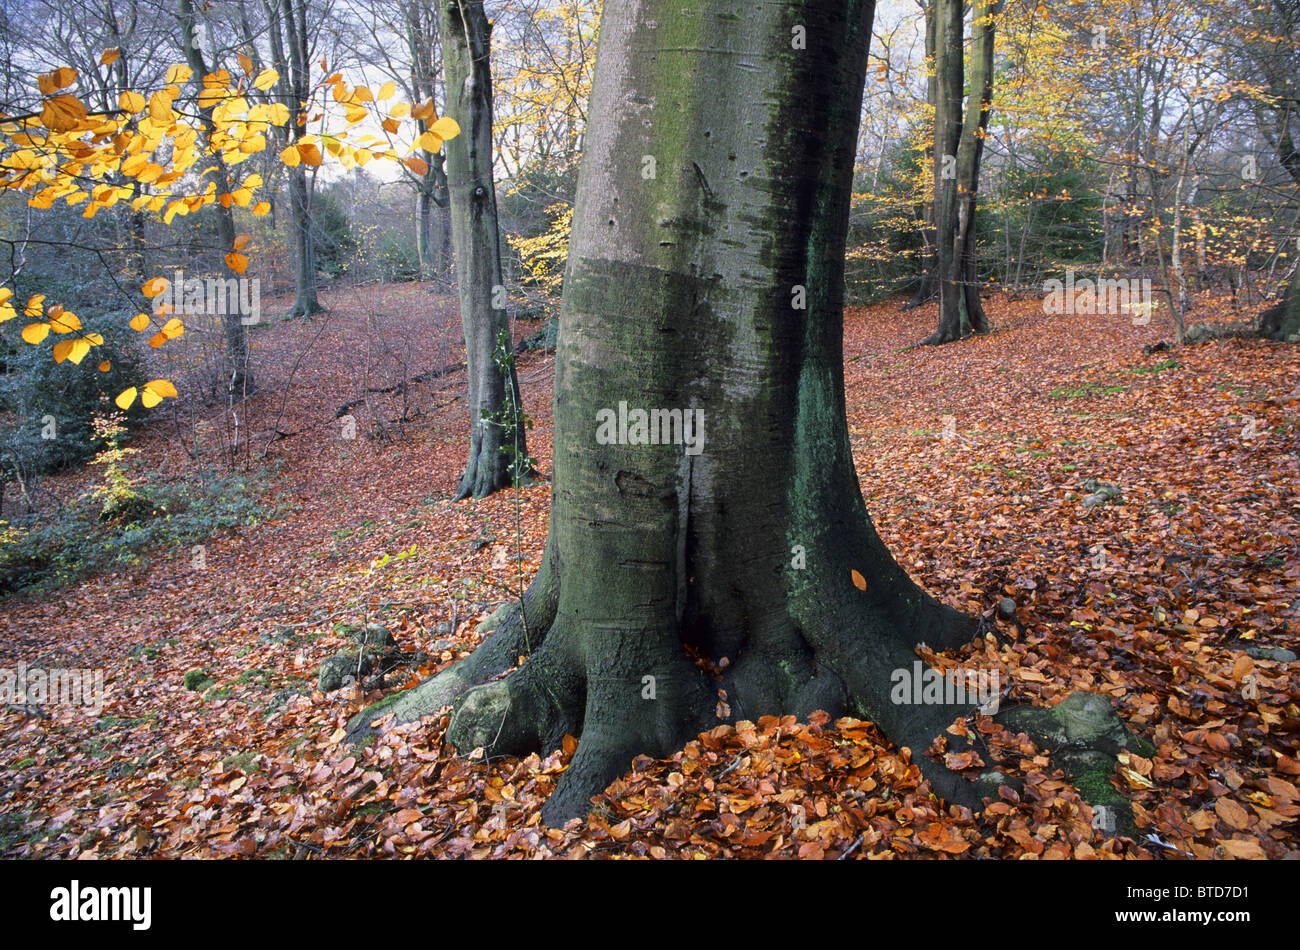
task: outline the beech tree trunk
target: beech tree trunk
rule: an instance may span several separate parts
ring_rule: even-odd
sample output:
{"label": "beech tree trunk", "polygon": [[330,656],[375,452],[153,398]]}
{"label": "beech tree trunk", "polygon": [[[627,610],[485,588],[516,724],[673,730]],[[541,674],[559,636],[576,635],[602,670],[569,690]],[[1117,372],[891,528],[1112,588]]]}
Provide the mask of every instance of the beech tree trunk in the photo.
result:
{"label": "beech tree trunk", "polygon": [[1287,292],[1283,299],[1260,315],[1260,335],[1273,339],[1291,342],[1300,342],[1300,265],[1293,273]]}
{"label": "beech tree trunk", "polygon": [[[670,0],[623,0],[603,8],[591,109],[564,288],[555,385],[554,476],[549,537],[542,562],[521,603],[492,616],[490,637],[463,662],[353,718],[349,732],[355,741],[381,716],[404,722],[454,704],[448,739],[463,753],[481,746],[494,755],[557,748],[566,732],[581,739],[542,816],[552,826],[579,814],[640,753],[666,757],[703,729],[768,714],[857,713],[909,748],[938,795],[976,808],[998,779],[972,783],[921,754],[969,704],[905,704],[890,696],[893,673],[912,669],[919,642],[941,650],[971,640],[978,624],[923,592],[893,559],[872,527],[854,468],[846,419],[842,342],[843,273],[852,172],[874,3],[870,0],[802,0],[757,6],[747,0],[705,0],[688,11]],[[689,435],[641,445],[635,410],[702,411]],[[627,438],[609,439],[611,425],[609,413],[628,418]],[[720,679],[700,670],[687,650],[709,659]],[[525,663],[504,679],[486,682],[522,657]],[[791,46],[795,27],[806,29],[806,48]]]}
{"label": "beech tree trunk", "polygon": [[[239,307],[231,305],[221,317],[225,342],[226,370],[224,380],[229,400],[239,401],[254,391],[254,384],[248,356],[247,333]],[[180,22],[182,47],[197,91],[202,91],[202,78],[211,72],[197,43],[195,14],[191,0],[178,0],[178,17]],[[232,209],[217,203],[213,207],[217,222],[219,242],[223,253],[232,250],[237,236]],[[215,173],[219,192],[231,188],[227,166],[218,152],[213,151],[211,158],[211,166]],[[199,109],[205,134],[210,143],[216,128],[213,118],[213,107]],[[178,295],[183,288],[177,288]]]}
{"label": "beech tree trunk", "polygon": [[[937,204],[933,197],[928,203],[917,209],[923,246],[920,254],[921,268],[916,293],[902,309],[906,311],[921,306],[935,296],[936,290],[937,249],[935,245],[935,212]],[[936,106],[938,89],[937,74],[933,69],[936,55],[936,21],[934,13],[934,0],[923,0],[922,5],[926,31],[925,39],[928,64],[930,68],[927,80],[927,101],[932,108]],[[935,142],[932,140],[924,158],[931,168],[935,167]]]}
{"label": "beech tree trunk", "polygon": [[939,329],[925,342],[935,344],[951,342],[973,333],[988,332],[989,326],[979,295],[976,250],[976,201],[983,144],[991,108],[995,29],[993,20],[1001,8],[1001,0],[978,0],[972,17],[970,89],[964,120],[962,114],[965,73],[964,58],[962,0],[934,0],[936,91],[935,104],[935,179],[937,263],[940,305]]}
{"label": "beech tree trunk", "polygon": [[490,27],[481,0],[442,0],[439,9],[439,28],[443,55],[448,114],[461,126],[461,134],[445,142],[447,187],[450,199],[452,236],[462,323],[465,337],[471,437],[467,466],[458,486],[458,498],[484,497],[512,484],[514,471],[526,476],[524,461],[527,455],[517,379],[513,366],[503,373],[494,358],[500,335],[509,332],[492,166],[492,90],[489,55]]}
{"label": "beech tree trunk", "polygon": [[[303,104],[310,99],[310,59],[306,0],[263,0],[268,17],[270,43],[274,65],[288,88],[287,103],[290,115],[286,128],[287,143],[295,144],[307,133],[306,125],[302,121]],[[294,250],[295,300],[285,317],[306,317],[323,309],[318,300],[314,240],[311,208],[314,183],[305,163],[287,169]]]}

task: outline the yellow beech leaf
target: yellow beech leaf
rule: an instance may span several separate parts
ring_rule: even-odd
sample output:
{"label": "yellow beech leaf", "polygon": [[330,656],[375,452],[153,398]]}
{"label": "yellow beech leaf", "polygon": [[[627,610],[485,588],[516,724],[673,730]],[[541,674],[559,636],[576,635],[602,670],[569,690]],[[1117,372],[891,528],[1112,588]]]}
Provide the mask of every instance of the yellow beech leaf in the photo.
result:
{"label": "yellow beech leaf", "polygon": [[119,47],[111,47],[104,50],[99,61],[99,65],[109,65],[116,61],[121,55]]}
{"label": "yellow beech leaf", "polygon": [[268,90],[278,82],[279,75],[276,70],[268,68],[261,71],[254,80],[253,84],[254,88],[263,91]]}
{"label": "yellow beech leaf", "polygon": [[270,209],[270,205],[269,202],[263,201],[257,203],[252,209],[252,213],[258,216],[263,216],[269,213]]}
{"label": "yellow beech leaf", "polygon": [[428,99],[416,105],[412,109],[411,116],[413,119],[426,121],[433,118],[434,114],[434,105],[432,99]]}
{"label": "yellow beech leaf", "polygon": [[135,177],[149,165],[149,160],[147,156],[143,154],[133,154],[121,162],[121,171],[124,175]]}
{"label": "yellow beech leaf", "polygon": [[443,139],[432,131],[424,131],[416,140],[412,147],[412,150],[419,149],[432,153],[436,153],[440,151]]}
{"label": "yellow beech leaf", "polygon": [[75,364],[79,364],[90,351],[91,345],[89,341],[83,338],[74,339],[61,341],[54,346],[54,357],[57,362],[61,362],[66,358]]}
{"label": "yellow beech leaf", "polygon": [[237,54],[237,60],[241,68],[245,74],[251,74],[254,65],[252,60],[247,54],[240,52],[242,53]]}
{"label": "yellow beech leaf", "polygon": [[305,143],[301,143],[296,147],[303,162],[308,165],[317,166],[322,165],[322,156],[320,150],[315,144]]}
{"label": "yellow beech leaf", "polygon": [[413,156],[405,159],[403,163],[412,171],[416,174],[422,176],[428,173],[428,164],[422,159]]}
{"label": "yellow beech leaf", "polygon": [[38,75],[38,87],[42,95],[48,96],[72,84],[77,78],[77,71],[68,67],[60,67],[51,72]]}
{"label": "yellow beech leaf", "polygon": [[134,114],[138,113],[144,110],[146,103],[145,97],[139,93],[131,90],[126,90],[121,93],[118,100],[119,106],[122,110]]}
{"label": "yellow beech leaf", "polygon": [[111,369],[111,361],[105,360],[98,365],[97,369],[101,372],[109,372]]}
{"label": "yellow beech leaf", "polygon": [[146,383],[141,394],[142,404],[147,408],[152,408],[157,405],[166,397],[178,397],[178,392],[169,381],[160,379]]}
{"label": "yellow beech leaf", "polygon": [[160,332],[168,339],[179,337],[183,333],[184,327],[182,321],[178,318],[173,318],[166,323]]}
{"label": "yellow beech leaf", "polygon": [[137,393],[136,387],[131,387],[118,395],[115,399],[115,404],[121,409],[125,411],[134,403]]}
{"label": "yellow beech leaf", "polygon": [[387,132],[394,135],[401,127],[400,123],[394,119],[385,118],[381,123],[382,128]]}
{"label": "yellow beech leaf", "polygon": [[460,134],[460,128],[457,122],[453,119],[444,115],[429,126],[429,131],[432,131],[444,140],[453,138]]}
{"label": "yellow beech leaf", "polygon": [[233,249],[236,251],[242,251],[251,242],[252,238],[250,234],[242,233],[237,236],[233,244]]}
{"label": "yellow beech leaf", "polygon": [[409,103],[403,102],[399,102],[394,104],[390,111],[391,117],[400,118],[406,116],[410,111],[410,107]]}
{"label": "yellow beech leaf", "polygon": [[44,302],[46,294],[38,294],[30,297],[24,311],[26,316],[35,317],[41,316],[44,312]]}
{"label": "yellow beech leaf", "polygon": [[23,330],[21,334],[23,340],[33,345],[37,345],[45,339],[48,334],[50,329],[49,324],[41,322],[27,325]]}
{"label": "yellow beech leaf", "polygon": [[87,107],[75,96],[64,93],[45,99],[42,106],[41,122],[52,131],[63,132],[76,130],[82,121],[87,118]]}
{"label": "yellow beech leaf", "polygon": [[50,326],[56,333],[65,334],[81,329],[81,324],[78,317],[73,312],[63,311],[61,307],[56,315],[52,307],[49,317]]}
{"label": "yellow beech leaf", "polygon": [[383,101],[392,97],[396,91],[396,83],[393,81],[388,81],[382,85],[376,97],[378,100]]}
{"label": "yellow beech leaf", "polygon": [[241,275],[245,273],[248,263],[248,258],[244,255],[233,251],[226,254],[224,259],[228,267],[232,270]]}
{"label": "yellow beech leaf", "polygon": [[157,332],[148,341],[149,346],[153,348],[158,348],[164,345],[167,341],[167,336],[161,332]]}
{"label": "yellow beech leaf", "polygon": [[171,106],[172,98],[160,90],[151,95],[148,103],[149,117],[161,125],[170,125],[173,118]]}
{"label": "yellow beech leaf", "polygon": [[165,81],[169,84],[181,84],[186,82],[192,77],[193,72],[188,66],[181,64],[174,64],[167,70]]}
{"label": "yellow beech leaf", "polygon": [[295,167],[301,163],[301,157],[297,147],[292,144],[283,150],[280,156],[282,161],[286,166]]}
{"label": "yellow beech leaf", "polygon": [[169,287],[169,283],[167,279],[162,277],[155,277],[146,282],[142,287],[142,292],[145,297],[151,299],[161,294]]}
{"label": "yellow beech leaf", "polygon": [[139,313],[131,319],[129,325],[133,330],[142,331],[148,327],[150,322],[148,316],[143,313]]}
{"label": "yellow beech leaf", "polygon": [[863,575],[855,569],[851,571],[851,578],[853,583],[856,588],[862,591],[865,591],[867,586],[866,581]]}

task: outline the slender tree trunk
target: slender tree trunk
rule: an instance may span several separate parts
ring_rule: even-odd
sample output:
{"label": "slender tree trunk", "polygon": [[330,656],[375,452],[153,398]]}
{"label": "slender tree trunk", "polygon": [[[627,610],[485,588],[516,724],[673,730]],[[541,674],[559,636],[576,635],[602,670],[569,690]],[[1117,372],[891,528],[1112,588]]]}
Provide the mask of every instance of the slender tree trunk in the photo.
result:
{"label": "slender tree trunk", "polygon": [[979,0],[972,18],[970,93],[964,120],[961,113],[964,79],[962,0],[935,0],[937,85],[935,135],[938,164],[936,168],[936,207],[940,316],[939,329],[925,342],[947,343],[973,333],[987,332],[989,326],[979,295],[976,246],[976,201],[983,144],[991,108],[995,30],[993,19],[1001,9],[1001,0]]}
{"label": "slender tree trunk", "polygon": [[431,279],[434,275],[431,245],[434,206],[431,193],[422,188],[417,191],[416,224],[416,244],[420,275],[420,279]]}
{"label": "slender tree trunk", "polygon": [[[278,70],[288,83],[290,120],[286,126],[289,143],[296,143],[306,132],[306,125],[302,121],[302,111],[310,95],[310,65],[306,0],[268,0],[268,7],[276,7],[271,31],[273,56]],[[312,194],[315,184],[304,163],[288,169],[290,204],[294,242],[295,301],[286,316],[306,318],[322,309],[318,299],[314,236],[312,225]]]}
{"label": "slender tree trunk", "polygon": [[955,232],[957,153],[961,136],[961,108],[963,97],[963,30],[961,0],[933,0],[935,23],[935,68],[936,72],[934,181],[936,238],[936,277],[940,302],[940,329],[926,342],[947,342],[961,337],[961,295],[959,291],[960,256],[955,257],[953,237]]}
{"label": "slender tree trunk", "polygon": [[[253,391],[254,385],[248,357],[247,336],[242,314],[237,306],[227,306],[227,312],[220,315],[224,334],[227,371],[224,376],[228,396],[235,401],[240,400]],[[191,0],[178,0],[178,15],[180,20],[182,45],[187,62],[194,74],[192,78],[198,92],[202,90],[202,79],[210,70],[197,43],[195,15]],[[216,217],[220,246],[223,253],[233,249],[237,235],[231,208],[222,206],[219,202],[212,206]],[[231,188],[227,167],[220,154],[210,148],[211,160],[219,192]],[[200,109],[202,122],[209,144],[216,129],[212,114],[214,108]]]}
{"label": "slender tree trunk", "polygon": [[[935,212],[939,204],[932,195],[931,201],[919,211],[923,247],[921,251],[921,269],[916,292],[903,309],[908,310],[921,306],[936,295],[936,272],[938,265],[936,242],[937,238]],[[926,34],[925,38],[927,58],[932,67],[936,62],[936,19],[935,0],[930,0],[924,6]],[[932,68],[927,78],[927,101],[932,108],[937,108],[938,84],[937,72]],[[935,167],[936,140],[932,139],[926,153],[926,160],[931,168]]]}
{"label": "slender tree trunk", "polygon": [[513,474],[525,475],[526,443],[514,366],[503,372],[493,357],[503,333],[509,351],[509,325],[501,263],[495,190],[492,167],[492,91],[489,56],[490,28],[481,0],[443,0],[439,7],[439,25],[448,102],[447,113],[461,125],[462,134],[446,142],[446,171],[451,210],[452,236],[468,372],[471,437],[468,461],[458,487],[458,499],[486,496],[511,484]]}

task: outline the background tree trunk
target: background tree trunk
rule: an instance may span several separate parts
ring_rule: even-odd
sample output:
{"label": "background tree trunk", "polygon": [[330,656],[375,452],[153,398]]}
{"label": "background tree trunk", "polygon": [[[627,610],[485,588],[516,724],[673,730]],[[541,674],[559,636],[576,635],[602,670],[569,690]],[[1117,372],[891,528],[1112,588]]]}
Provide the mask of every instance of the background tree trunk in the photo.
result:
{"label": "background tree trunk", "polygon": [[[489,56],[490,28],[481,0],[446,0],[439,6],[439,29],[443,54],[448,114],[460,124],[463,133],[445,143],[447,187],[450,196],[452,236],[468,372],[471,439],[468,461],[458,487],[458,498],[484,497],[511,484],[516,465],[523,466],[527,451],[514,367],[503,373],[493,358],[500,335],[509,333],[492,167],[492,91]],[[514,447],[515,461],[501,447]],[[508,386],[513,388],[515,399],[507,400]]]}
{"label": "background tree trunk", "polygon": [[976,200],[984,138],[991,107],[995,31],[994,18],[1001,8],[1001,0],[979,0],[972,18],[970,93],[964,121],[962,115],[964,72],[962,0],[935,0],[937,97],[935,122],[936,162],[935,184],[940,310],[939,329],[926,342],[947,343],[973,333],[984,333],[990,328],[978,292],[976,241]]}
{"label": "background tree trunk", "polygon": [[[253,391],[254,385],[248,356],[247,337],[242,314],[237,306],[231,305],[221,317],[224,336],[227,368],[224,378],[229,398],[237,402]],[[182,46],[188,65],[193,72],[192,80],[196,88],[196,94],[202,91],[202,78],[211,71],[197,43],[195,15],[191,0],[178,0],[178,16],[180,21]],[[223,207],[218,201],[213,207],[217,222],[221,254],[233,249],[237,235],[231,207]],[[217,151],[211,149],[211,166],[215,172],[218,191],[223,192],[231,188],[227,166]],[[209,145],[216,129],[211,108],[199,109]]]}
{"label": "background tree trunk", "polygon": [[[921,253],[921,268],[917,291],[903,309],[910,310],[922,305],[934,297],[936,289],[937,249],[935,245],[935,211],[938,203],[932,198],[928,204],[918,209],[923,245]],[[937,72],[933,69],[936,58],[936,31],[935,0],[922,3],[926,33],[925,37],[927,58],[931,69],[927,77],[927,101],[932,108],[936,107],[938,90]],[[925,156],[930,168],[935,168],[935,143],[933,138]]]}
{"label": "background tree trunk", "polygon": [[[293,145],[307,133],[302,111],[310,96],[310,59],[306,1],[302,0],[264,0],[268,17],[270,42],[275,67],[288,87],[288,105],[290,116],[286,129],[288,142]],[[287,169],[294,243],[295,300],[286,317],[306,317],[322,309],[318,299],[311,201],[315,183],[304,163]]]}
{"label": "background tree trunk", "polygon": [[1293,272],[1285,297],[1278,303],[1261,314],[1260,331],[1263,336],[1274,339],[1295,342],[1300,342],[1300,265]]}

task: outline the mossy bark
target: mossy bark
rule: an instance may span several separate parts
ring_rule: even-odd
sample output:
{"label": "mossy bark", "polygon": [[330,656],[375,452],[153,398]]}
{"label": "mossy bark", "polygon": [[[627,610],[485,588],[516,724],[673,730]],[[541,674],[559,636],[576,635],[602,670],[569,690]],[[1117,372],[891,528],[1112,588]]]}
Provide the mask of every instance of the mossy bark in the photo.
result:
{"label": "mossy bark", "polygon": [[1267,338],[1283,341],[1300,342],[1300,267],[1296,267],[1285,297],[1274,306],[1265,311],[1260,317],[1260,334]]}
{"label": "mossy bark", "polygon": [[[900,705],[890,699],[892,673],[911,668],[919,642],[941,650],[971,640],[979,625],[925,593],[891,557],[871,525],[854,467],[845,414],[842,339],[843,267],[852,171],[873,7],[869,0],[755,6],[745,0],[710,0],[688,10],[666,0],[629,0],[605,6],[562,311],[555,388],[554,475],[548,548],[521,615],[513,614],[474,654],[389,707],[400,720],[416,709],[455,704],[448,738],[462,752],[482,745],[498,755],[555,747],[566,732],[581,737],[577,752],[542,814],[549,824],[575,816],[640,753],[667,756],[704,728],[768,714],[854,711],[873,720],[899,745],[909,746],[938,795],[976,808],[988,789],[919,754],[970,704]],[[703,411],[703,444],[644,444],[598,438],[599,415],[624,403],[635,409]],[[513,666],[521,654],[526,662],[504,679],[473,686]],[[715,670],[704,673],[690,655],[709,659]],[[796,27],[806,31],[806,46],[791,42]],[[365,731],[368,712],[353,721],[356,734]]]}

